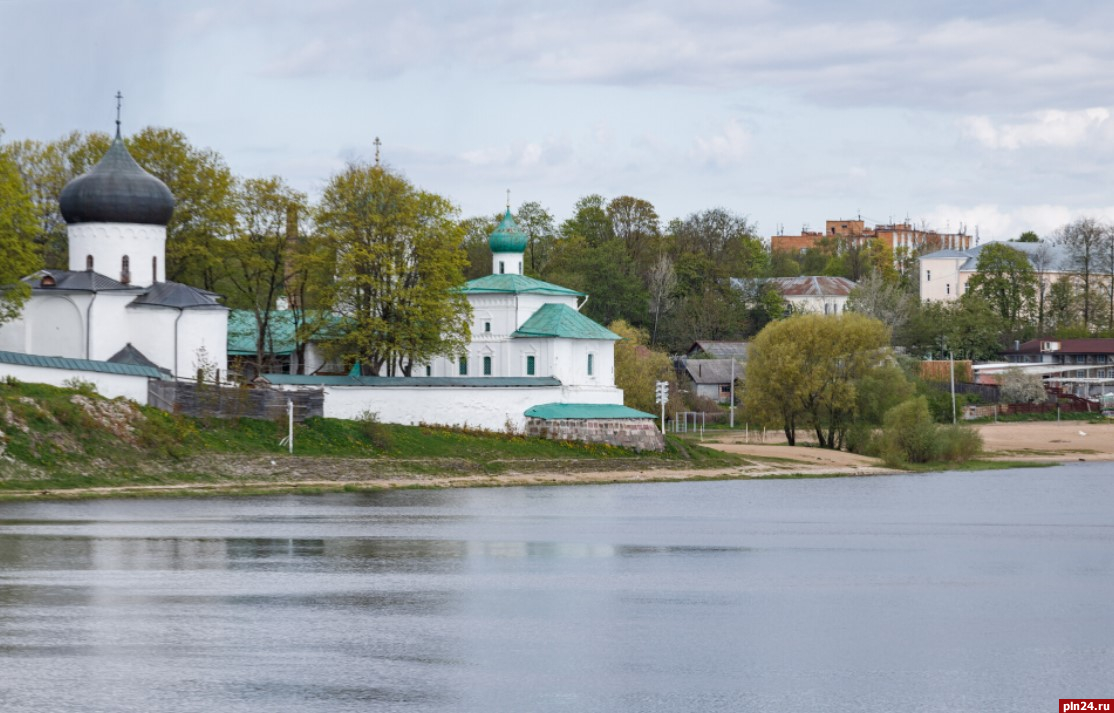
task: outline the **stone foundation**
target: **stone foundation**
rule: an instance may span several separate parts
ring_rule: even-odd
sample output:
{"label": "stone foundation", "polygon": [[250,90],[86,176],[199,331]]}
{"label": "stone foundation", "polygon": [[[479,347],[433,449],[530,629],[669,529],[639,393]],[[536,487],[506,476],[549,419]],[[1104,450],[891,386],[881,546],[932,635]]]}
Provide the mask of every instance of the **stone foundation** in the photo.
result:
{"label": "stone foundation", "polygon": [[664,447],[664,438],[653,419],[551,419],[527,418],[526,435],[545,438],[552,440],[562,440],[600,443],[628,448],[640,451],[662,451]]}

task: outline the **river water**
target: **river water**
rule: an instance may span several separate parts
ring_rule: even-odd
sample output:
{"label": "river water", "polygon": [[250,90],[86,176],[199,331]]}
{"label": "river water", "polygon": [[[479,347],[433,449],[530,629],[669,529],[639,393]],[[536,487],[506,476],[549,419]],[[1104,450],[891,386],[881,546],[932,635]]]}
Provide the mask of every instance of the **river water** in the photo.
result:
{"label": "river water", "polygon": [[14,503],[0,504],[0,710],[7,712],[300,711],[839,711],[1053,711],[1060,697],[1114,697],[1114,466],[1082,464],[1048,469],[815,480],[750,481],[392,492],[320,496]]}

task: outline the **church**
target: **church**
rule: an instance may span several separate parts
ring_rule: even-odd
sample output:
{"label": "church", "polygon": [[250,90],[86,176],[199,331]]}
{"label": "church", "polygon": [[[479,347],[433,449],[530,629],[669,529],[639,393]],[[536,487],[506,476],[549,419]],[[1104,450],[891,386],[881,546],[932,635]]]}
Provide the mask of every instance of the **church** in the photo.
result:
{"label": "church", "polygon": [[[105,375],[195,377],[199,369],[213,375],[226,372],[227,309],[219,303],[217,294],[165,279],[166,228],[176,204],[167,186],[137,164],[124,145],[118,120],[116,134],[108,151],[93,169],[69,182],[60,195],[60,209],[67,226],[69,269],[46,269],[24,278],[32,293],[19,318],[0,326],[0,368],[26,381],[25,369],[36,368],[47,378],[59,369],[73,371],[71,377],[99,383]],[[106,395],[117,395],[111,385],[100,390]],[[53,383],[56,379],[36,379]]]}

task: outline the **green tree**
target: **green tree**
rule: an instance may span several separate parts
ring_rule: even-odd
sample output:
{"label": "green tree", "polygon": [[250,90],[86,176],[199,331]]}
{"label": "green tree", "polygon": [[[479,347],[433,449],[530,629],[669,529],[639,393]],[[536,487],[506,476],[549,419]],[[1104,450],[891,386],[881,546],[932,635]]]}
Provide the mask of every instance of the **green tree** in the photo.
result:
{"label": "green tree", "polygon": [[797,428],[812,427],[821,447],[840,448],[844,443],[847,431],[859,414],[859,383],[887,359],[889,352],[889,333],[881,322],[859,314],[847,313],[841,316],[809,315],[794,316],[768,324],[753,340],[749,351],[744,390],[744,401],[748,411],[763,421],[780,424],[790,445],[795,445]]}
{"label": "green tree", "polygon": [[648,294],[621,242],[613,240],[594,246],[579,235],[560,240],[548,264],[546,279],[591,295],[582,310],[585,315],[604,325],[621,318],[636,324],[644,324],[648,319]]}
{"label": "green tree", "polygon": [[968,281],[968,291],[980,296],[993,306],[1010,331],[1016,331],[1024,319],[1032,310],[1037,291],[1037,278],[1033,267],[1027,255],[1005,243],[997,242],[985,246],[979,254],[975,275]]}
{"label": "green tree", "polygon": [[556,239],[556,230],[553,217],[542,205],[534,201],[521,204],[515,214],[515,220],[521,230],[527,234],[528,238],[525,260],[524,271],[531,275],[539,275],[544,273]]}
{"label": "green tree", "polygon": [[499,215],[493,218],[481,216],[468,218],[461,221],[461,229],[463,233],[462,247],[466,256],[467,263],[464,269],[464,276],[467,281],[492,274],[492,255],[489,243],[489,236],[494,231],[503,215]]}
{"label": "green tree", "polygon": [[39,226],[34,203],[25,187],[15,162],[0,151],[0,253],[3,257],[0,261],[0,324],[16,318],[30,294],[30,288],[19,279],[41,268],[40,254],[34,241]]}
{"label": "green tree", "polygon": [[166,128],[147,127],[126,140],[129,151],[142,167],[165,183],[176,199],[175,211],[167,228],[166,261],[167,279],[217,291],[225,289],[222,282],[226,277],[221,242],[235,233],[236,211],[233,194],[235,183],[233,176],[222,156],[214,150],[194,147],[182,132]]}
{"label": "green tree", "polygon": [[657,254],[661,235],[659,218],[653,205],[647,201],[629,196],[621,196],[609,202],[605,210],[611,222],[611,232],[618,239],[622,241],[628,254],[641,275],[646,275],[650,272]]}
{"label": "green tree", "polygon": [[237,220],[234,236],[224,244],[228,282],[232,289],[228,291],[227,298],[231,306],[250,310],[254,318],[256,351],[255,362],[257,374],[267,370],[269,349],[266,340],[271,331],[271,322],[278,298],[286,292],[287,258],[299,233],[297,226],[298,217],[306,215],[307,200],[305,195],[289,187],[278,176],[264,179],[248,179],[237,187],[234,196]]}
{"label": "green tree", "polygon": [[1040,238],[1035,232],[1031,231],[1025,231],[1017,238],[1017,242],[1028,243],[1035,243],[1040,242]]}
{"label": "green tree", "polygon": [[330,307],[342,317],[342,336],[336,341],[336,350],[345,360],[359,360],[366,372],[410,375],[412,367],[438,356],[457,354],[469,341],[470,306],[460,290],[466,258],[460,247],[463,235],[456,208],[442,196],[418,190],[400,175],[379,166],[355,163],[331,178],[323,194],[317,215],[318,229],[336,256],[336,278],[329,300]]}
{"label": "green tree", "polygon": [[887,280],[879,271],[872,271],[863,278],[850,293],[847,303],[847,310],[860,313],[883,322],[895,334],[900,333],[913,314],[917,302],[912,294],[895,281]]}
{"label": "green tree", "polygon": [[598,247],[614,238],[611,221],[607,214],[605,206],[605,199],[597,194],[591,194],[576,201],[574,216],[562,223],[561,233],[564,238],[570,238],[579,237],[585,241],[589,247]]}
{"label": "green tree", "polygon": [[609,329],[620,336],[621,340],[615,343],[614,355],[615,361],[615,384],[624,392],[624,404],[632,408],[656,414],[661,406],[655,405],[655,386],[657,381],[668,381],[670,385],[670,399],[669,410],[673,412],[680,410],[681,401],[674,369],[668,355],[650,348],[646,345],[647,331],[633,327],[621,319],[609,324]]}
{"label": "green tree", "polygon": [[42,255],[45,266],[64,270],[68,265],[68,243],[66,226],[59,209],[59,196],[68,182],[91,169],[103,156],[108,149],[111,140],[108,134],[97,132],[85,134],[75,131],[57,140],[46,142],[31,140],[15,141],[0,148],[16,165],[35,207],[39,223],[35,241]]}
{"label": "green tree", "polygon": [[1075,276],[1082,286],[1082,322],[1087,329],[1092,328],[1093,295],[1098,283],[1096,274],[1102,263],[1103,245],[1107,239],[1110,231],[1110,227],[1092,218],[1084,217],[1060,228],[1057,234],[1057,241],[1067,249]]}

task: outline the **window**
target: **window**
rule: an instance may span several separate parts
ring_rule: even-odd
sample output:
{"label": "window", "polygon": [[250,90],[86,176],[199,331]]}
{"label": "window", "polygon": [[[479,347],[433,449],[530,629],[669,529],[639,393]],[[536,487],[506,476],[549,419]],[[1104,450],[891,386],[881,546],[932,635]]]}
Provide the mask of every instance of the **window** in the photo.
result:
{"label": "window", "polygon": [[483,376],[491,376],[492,372],[492,358],[489,356],[483,356]]}
{"label": "window", "polygon": [[486,333],[490,333],[491,331],[491,325],[490,321],[486,321],[484,324],[484,332]]}
{"label": "window", "polygon": [[594,354],[590,353],[587,356],[587,375],[592,377],[594,368]]}
{"label": "window", "polygon": [[464,376],[468,376],[468,360],[466,356],[462,356],[459,358],[458,365],[459,375]]}
{"label": "window", "polygon": [[526,356],[526,375],[531,376],[535,375],[535,357],[531,355]]}
{"label": "window", "polygon": [[126,284],[130,283],[130,261],[129,256],[126,255],[122,257],[121,270],[121,277],[120,282]]}
{"label": "window", "polygon": [[94,259],[91,254],[86,256],[86,270],[91,271],[94,269]]}
{"label": "window", "polygon": [[931,280],[931,270],[926,270],[926,282]]}
{"label": "window", "polygon": [[425,369],[425,375],[428,377],[432,375],[432,370],[431,365],[426,364]]}
{"label": "window", "polygon": [[505,270],[505,265],[503,261],[499,261],[499,274],[504,274]]}
{"label": "window", "polygon": [[158,260],[157,256],[152,256],[152,283],[158,282]]}
{"label": "window", "polygon": [[946,294],[950,295],[950,283],[947,283],[946,286]]}

